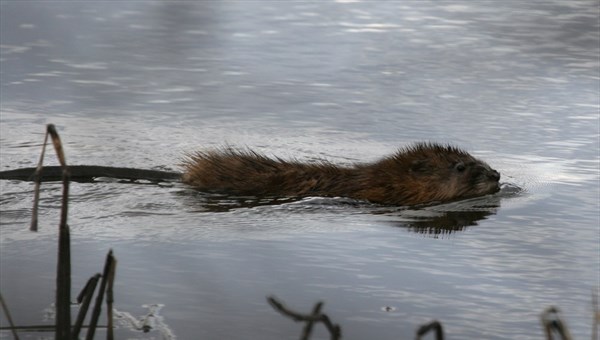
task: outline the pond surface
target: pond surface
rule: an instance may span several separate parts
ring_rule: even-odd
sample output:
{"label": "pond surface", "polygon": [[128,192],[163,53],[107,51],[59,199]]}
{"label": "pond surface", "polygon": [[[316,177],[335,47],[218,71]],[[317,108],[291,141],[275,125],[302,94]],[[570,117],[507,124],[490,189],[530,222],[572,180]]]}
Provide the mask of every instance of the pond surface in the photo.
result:
{"label": "pond surface", "polygon": [[[502,190],[494,196],[422,208],[386,207],[340,198],[264,201],[251,198],[213,197],[179,184],[128,184],[106,179],[72,184],[69,211],[73,265],[73,299],[91,275],[102,270],[105,254],[112,248],[118,261],[114,307],[138,319],[155,303],[161,310],[153,331],[146,334],[121,325],[117,334],[124,338],[297,339],[303,327],[273,311],[264,297],[274,294],[294,310],[308,313],[316,301],[325,301],[323,311],[342,327],[344,339],[410,339],[419,325],[436,318],[441,321],[448,339],[541,339],[540,312],[552,305],[559,307],[575,339],[589,339],[592,326],[592,294],[600,287],[599,178],[599,42],[597,1],[493,2],[458,1],[364,2],[127,2],[112,6],[104,2],[1,2],[1,55],[0,168],[4,170],[36,165],[46,123],[57,125],[69,163],[177,170],[185,152],[228,144],[249,147],[270,155],[307,161],[325,159],[342,164],[373,161],[417,140],[456,144],[483,159],[502,174]],[[42,184],[39,233],[28,232],[33,186],[30,182],[0,181],[0,289],[18,325],[51,324],[61,187],[58,183]],[[317,326],[313,339],[328,338],[325,329]],[[57,164],[53,152],[47,152],[47,164]],[[40,333],[22,335],[39,339]]]}

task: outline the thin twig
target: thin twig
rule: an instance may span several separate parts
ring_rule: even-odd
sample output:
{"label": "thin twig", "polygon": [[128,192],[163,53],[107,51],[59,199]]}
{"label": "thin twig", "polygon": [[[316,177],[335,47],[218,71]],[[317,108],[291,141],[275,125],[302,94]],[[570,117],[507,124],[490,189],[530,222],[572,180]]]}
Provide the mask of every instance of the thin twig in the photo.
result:
{"label": "thin twig", "polygon": [[327,314],[321,314],[322,320],[322,321],[330,333],[330,339],[333,340],[337,340],[341,339],[341,327],[337,324],[333,324]]}
{"label": "thin twig", "polygon": [[45,151],[48,139],[48,131],[46,131],[43,144],[42,145],[42,149],[38,163],[35,171],[33,176],[35,181],[34,194],[33,206],[32,211],[32,216],[30,228],[31,231],[38,231],[38,216],[39,196],[41,181],[41,176],[43,164],[43,160],[45,155]]}
{"label": "thin twig", "polygon": [[560,311],[557,307],[551,306],[544,311],[541,316],[541,321],[543,326],[546,333],[546,339],[550,340],[554,339],[553,335],[553,329],[560,335],[562,340],[572,340],[571,336],[566,325],[560,317]]}
{"label": "thin twig", "polygon": [[320,316],[307,315],[301,314],[297,312],[291,310],[286,307],[273,296],[267,298],[268,302],[270,303],[273,308],[282,314],[298,322],[309,321],[320,321]]}
{"label": "thin twig", "polygon": [[[338,324],[333,324],[327,315],[323,314],[313,315],[305,315],[291,310],[286,307],[273,296],[267,297],[269,303],[275,310],[297,322],[321,322],[325,325],[329,332],[331,340],[337,340],[341,338],[341,329]],[[317,305],[322,304],[322,302],[318,302]],[[314,307],[313,310],[315,310],[317,306]]]}
{"label": "thin twig", "polygon": [[[300,339],[303,340],[308,340],[312,331],[313,325],[314,325],[314,321],[308,321],[305,326],[304,328]],[[320,313],[321,307],[322,309],[323,302],[318,302],[313,308],[313,310],[311,314],[313,317],[317,317]]]}
{"label": "thin twig", "polygon": [[430,322],[422,325],[417,329],[416,336],[416,340],[420,340],[422,336],[426,335],[428,333],[432,330],[435,330],[436,340],[444,340],[444,337],[442,325],[439,321],[435,320],[434,320]]}
{"label": "thin twig", "polygon": [[8,321],[14,338],[15,340],[19,340],[19,337],[15,326],[8,308],[0,292],[0,303]]}

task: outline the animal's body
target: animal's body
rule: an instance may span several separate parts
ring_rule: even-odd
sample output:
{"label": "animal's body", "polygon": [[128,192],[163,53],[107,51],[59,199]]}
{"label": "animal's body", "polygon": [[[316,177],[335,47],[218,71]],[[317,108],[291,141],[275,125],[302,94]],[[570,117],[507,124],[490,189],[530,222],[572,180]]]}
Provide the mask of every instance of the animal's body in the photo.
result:
{"label": "animal's body", "polygon": [[455,147],[429,143],[418,143],[413,146],[401,149],[393,155],[372,163],[339,166],[326,161],[311,163],[284,160],[279,158],[270,158],[250,150],[223,149],[197,152],[188,156],[183,165],[185,170],[182,176],[182,181],[201,191],[219,192],[240,195],[276,197],[337,196],[354,198],[378,203],[394,205],[414,205],[445,202],[491,194],[498,191],[500,174],[484,162],[475,158],[468,153]]}

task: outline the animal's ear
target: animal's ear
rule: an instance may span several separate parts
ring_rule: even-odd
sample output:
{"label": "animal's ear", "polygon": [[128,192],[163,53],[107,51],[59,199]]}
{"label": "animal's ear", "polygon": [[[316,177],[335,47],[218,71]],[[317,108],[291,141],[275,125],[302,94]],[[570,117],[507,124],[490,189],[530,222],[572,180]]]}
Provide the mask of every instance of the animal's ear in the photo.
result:
{"label": "animal's ear", "polygon": [[424,159],[422,160],[416,160],[411,163],[410,170],[411,173],[423,173],[427,172],[430,167],[429,164],[428,160]]}

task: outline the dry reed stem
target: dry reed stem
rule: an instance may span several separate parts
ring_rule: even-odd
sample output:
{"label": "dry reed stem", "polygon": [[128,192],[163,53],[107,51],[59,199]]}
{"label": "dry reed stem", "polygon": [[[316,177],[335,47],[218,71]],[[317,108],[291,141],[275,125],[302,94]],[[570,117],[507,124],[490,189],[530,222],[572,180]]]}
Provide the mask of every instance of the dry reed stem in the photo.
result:
{"label": "dry reed stem", "polygon": [[107,301],[106,299],[107,307],[107,319],[108,325],[107,336],[107,340],[114,340],[113,327],[113,301],[114,303],[113,289],[116,269],[117,261],[113,256],[110,266],[108,274],[108,285],[106,295],[107,293]]}
{"label": "dry reed stem", "polygon": [[[66,163],[66,159],[60,138],[53,124],[47,124],[46,131],[39,161],[33,176],[35,180],[34,198],[30,231],[38,231],[38,212],[41,177],[48,136],[50,136],[60,165],[63,191],[62,192],[61,211],[59,229],[56,295],[56,322],[54,327],[38,326],[16,327],[13,323],[4,301],[0,294],[0,301],[11,326],[14,338],[18,340],[17,329],[54,329],[56,339],[71,339],[71,314],[70,310],[71,284],[70,233],[67,222],[70,175],[69,168]],[[116,261],[112,255],[111,249],[107,256],[99,294],[98,294],[91,323],[88,327],[87,339],[92,339],[96,328],[108,276],[109,290],[107,300],[109,307],[109,329],[108,333],[109,339],[113,339],[112,310],[113,297],[112,290],[114,279]],[[100,274],[98,274],[89,280],[84,289],[78,298],[78,302],[85,300],[73,330],[74,338],[77,339],[84,320]]]}
{"label": "dry reed stem", "polygon": [[81,329],[86,315],[92,298],[96,288],[98,282],[101,276],[102,275],[98,273],[90,278],[81,292],[78,297],[77,300],[81,305],[72,333],[72,339],[78,339],[79,335]]}
{"label": "dry reed stem", "polygon": [[50,136],[60,164],[62,169],[62,181],[63,187],[61,207],[61,214],[59,228],[59,236],[57,270],[57,275],[56,300],[55,304],[56,310],[56,320],[55,339],[70,339],[71,329],[70,301],[71,279],[70,246],[70,234],[67,222],[68,212],[69,180],[69,173],[60,138],[53,124],[48,124],[46,128],[46,132],[39,161],[35,174],[36,181],[34,195],[34,204],[32,212],[32,218],[30,230],[37,231],[38,227],[38,214],[40,181],[43,163],[48,136]]}
{"label": "dry reed stem", "polygon": [[90,326],[86,335],[86,340],[91,340],[93,339],[97,323],[100,315],[101,309],[102,304],[105,293],[110,270],[112,263],[114,259],[111,248],[107,254],[104,268],[101,281],[100,286],[98,293],[96,297],[95,303],[90,322]]}
{"label": "dry reed stem", "polygon": [[44,156],[48,138],[48,130],[46,132],[42,146],[42,150],[40,156],[34,175],[35,186],[34,189],[34,196],[32,212],[32,216],[30,228],[31,231],[38,231],[38,214],[39,198],[39,194],[41,182],[41,176]]}

